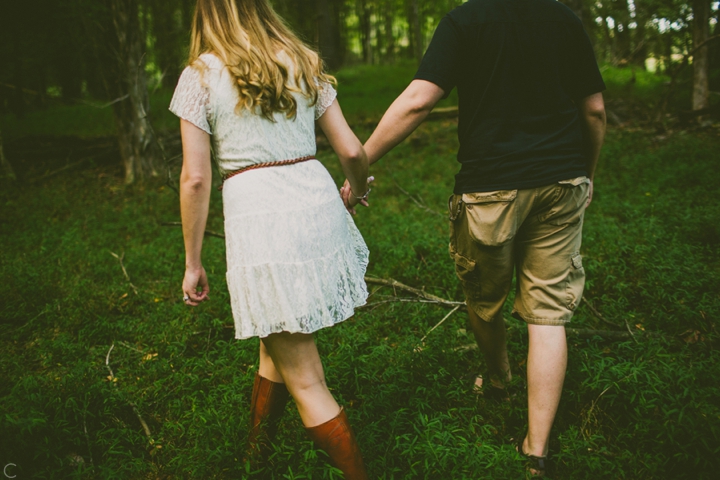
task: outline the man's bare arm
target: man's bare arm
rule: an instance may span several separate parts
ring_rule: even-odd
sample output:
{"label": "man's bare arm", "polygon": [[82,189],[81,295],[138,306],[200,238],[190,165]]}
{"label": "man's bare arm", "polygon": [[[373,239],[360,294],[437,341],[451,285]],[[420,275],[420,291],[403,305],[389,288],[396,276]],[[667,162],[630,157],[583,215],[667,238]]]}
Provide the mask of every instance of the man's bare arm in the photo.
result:
{"label": "man's bare arm", "polygon": [[604,139],[606,128],[606,115],[602,93],[595,93],[579,101],[578,105],[586,133],[586,137],[588,142],[587,157],[587,170],[591,182],[587,205],[591,204],[593,192],[594,176],[601,149]]}
{"label": "man's bare arm", "polygon": [[370,164],[374,163],[411,134],[426,117],[435,105],[444,95],[444,91],[437,85],[431,82],[423,80],[413,80],[405,90],[393,103],[386,112],[375,130],[364,146],[366,150]]}

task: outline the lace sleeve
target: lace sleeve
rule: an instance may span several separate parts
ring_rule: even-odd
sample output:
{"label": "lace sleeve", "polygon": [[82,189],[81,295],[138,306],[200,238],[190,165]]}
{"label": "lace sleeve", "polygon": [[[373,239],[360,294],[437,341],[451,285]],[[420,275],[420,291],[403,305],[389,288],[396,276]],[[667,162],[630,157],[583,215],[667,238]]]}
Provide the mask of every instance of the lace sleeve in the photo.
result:
{"label": "lace sleeve", "polygon": [[318,99],[315,105],[315,120],[319,119],[332,104],[336,98],[337,94],[336,90],[330,84],[322,81],[319,85]]}
{"label": "lace sleeve", "polygon": [[179,117],[188,121],[199,128],[212,135],[212,132],[208,120],[209,92],[207,88],[203,85],[201,75],[196,69],[187,66],[180,77],[169,107],[169,110]]}

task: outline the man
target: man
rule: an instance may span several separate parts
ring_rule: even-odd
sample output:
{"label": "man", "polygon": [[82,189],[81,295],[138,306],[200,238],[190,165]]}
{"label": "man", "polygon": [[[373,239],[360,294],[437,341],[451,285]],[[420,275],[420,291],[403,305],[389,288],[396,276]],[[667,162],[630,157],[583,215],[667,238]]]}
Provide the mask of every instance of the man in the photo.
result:
{"label": "man", "polygon": [[[449,204],[451,227],[450,251],[467,300],[470,323],[489,370],[484,391],[503,391],[511,376],[507,352],[502,307],[511,287],[513,271],[517,272],[514,316],[528,323],[529,345],[527,364],[528,398],[528,432],[517,449],[528,458],[530,472],[543,476],[550,432],[560,398],[567,362],[567,350],[564,325],[569,322],[580,301],[585,281],[580,252],[583,213],[592,200],[594,174],[604,136],[606,123],[602,92],[605,88],[589,40],[578,18],[565,6],[553,0],[471,0],[452,11],[441,20],[414,80],[389,108],[365,146],[371,165],[406,137],[421,123],[436,103],[457,87],[459,96],[458,159],[461,166]],[[353,194],[347,186],[343,188],[344,199]]]}

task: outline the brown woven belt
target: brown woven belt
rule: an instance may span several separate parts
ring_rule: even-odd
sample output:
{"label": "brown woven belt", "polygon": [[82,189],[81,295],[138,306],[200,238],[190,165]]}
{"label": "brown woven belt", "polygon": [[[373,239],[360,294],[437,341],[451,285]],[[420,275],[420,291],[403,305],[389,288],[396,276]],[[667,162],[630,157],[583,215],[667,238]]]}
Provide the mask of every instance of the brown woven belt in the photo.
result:
{"label": "brown woven belt", "polygon": [[247,171],[256,169],[270,167],[287,165],[294,164],[316,159],[314,155],[307,156],[293,159],[261,163],[251,165],[228,173],[223,176],[222,182],[218,189],[219,190],[223,189],[224,182],[230,178],[240,174]]}

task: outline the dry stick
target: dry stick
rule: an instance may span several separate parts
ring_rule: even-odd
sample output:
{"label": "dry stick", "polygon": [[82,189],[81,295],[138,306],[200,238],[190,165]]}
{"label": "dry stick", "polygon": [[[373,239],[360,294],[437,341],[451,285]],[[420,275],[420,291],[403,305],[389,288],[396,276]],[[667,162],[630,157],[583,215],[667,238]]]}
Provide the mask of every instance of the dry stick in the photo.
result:
{"label": "dry stick", "polygon": [[[216,232],[209,230],[205,230],[204,233],[207,237],[208,236],[224,239],[225,235],[221,233]],[[161,222],[160,226],[177,226],[182,227],[182,222]]]}
{"label": "dry stick", "polygon": [[603,390],[598,396],[592,403],[589,410],[585,416],[585,418],[581,427],[581,432],[583,437],[587,438],[585,434],[585,428],[589,422],[590,416],[600,399],[610,388],[617,385],[628,378],[634,374],[630,374],[615,382],[614,382]]}
{"label": "dry stick", "polygon": [[66,165],[58,169],[49,172],[41,176],[36,178],[29,181],[29,183],[33,183],[41,181],[53,176],[66,170],[73,168],[82,164],[88,160],[94,159],[94,156],[88,156],[81,159],[75,162]]}
{"label": "dry stick", "polygon": [[602,316],[599,312],[592,304],[589,299],[583,297],[583,303],[590,309],[592,313],[596,318],[609,325],[614,326],[622,330],[622,326],[606,319]]}
{"label": "dry stick", "polygon": [[[149,427],[141,415],[135,403],[131,401],[127,401],[133,410],[137,417],[140,422],[146,436],[150,444],[154,444],[151,433]],[[109,363],[110,355],[115,345],[113,343],[108,351],[105,364],[110,374],[110,380],[117,389],[117,384],[115,380],[115,376]]]}
{"label": "dry stick", "polygon": [[422,344],[429,334],[437,328],[443,323],[455,312],[460,308],[460,304],[454,308],[439,322],[429,330],[426,334],[420,341]]}
{"label": "dry stick", "polygon": [[138,295],[138,291],[137,287],[134,286],[130,279],[125,267],[123,263],[124,253],[124,252],[119,256],[113,252],[109,253],[117,259],[118,259],[123,272],[126,279],[136,295]]}
{"label": "dry stick", "polygon": [[[392,279],[386,279],[370,277],[365,276],[366,283],[382,285],[409,292],[414,294],[424,299],[414,301],[420,303],[431,303],[447,307],[455,307],[467,309],[465,302],[459,302],[447,300],[413,287],[408,286]],[[636,343],[635,333],[632,332],[626,319],[627,332],[608,330],[580,329],[566,328],[566,335],[576,336],[580,338],[591,338],[598,336],[607,339],[619,340],[623,339],[632,338]],[[643,332],[644,336],[667,339],[667,336],[653,332]],[[456,348],[456,350],[463,350],[477,348],[477,345],[467,345]],[[389,301],[383,301],[374,303],[367,306],[374,306],[383,303],[389,303]],[[413,300],[405,299],[398,299],[399,302],[408,302]],[[615,326],[619,326],[607,321],[605,321]]]}
{"label": "dry stick", "polygon": [[118,343],[126,348],[133,350],[144,355],[147,353],[134,347],[130,345],[125,342],[121,341],[118,342]]}
{"label": "dry stick", "polygon": [[634,342],[637,344],[639,343],[631,329],[627,320],[628,319],[624,319],[627,330]]}
{"label": "dry stick", "polygon": [[591,415],[597,403],[600,399],[614,384],[611,384],[602,391],[598,396],[592,403],[588,411],[585,416],[585,418],[581,427],[581,432],[583,437],[587,439],[585,432],[586,426],[590,419],[590,415]]}
{"label": "dry stick", "polygon": [[364,278],[367,284],[373,284],[382,285],[409,292],[433,303],[448,307],[465,306],[465,302],[450,301],[416,288],[411,287],[392,279],[385,279],[365,276]]}
{"label": "dry stick", "polygon": [[398,189],[407,196],[420,208],[438,216],[445,217],[443,214],[430,208],[422,202],[418,201],[414,196],[400,186],[400,185],[397,181],[393,179],[393,181]]}

